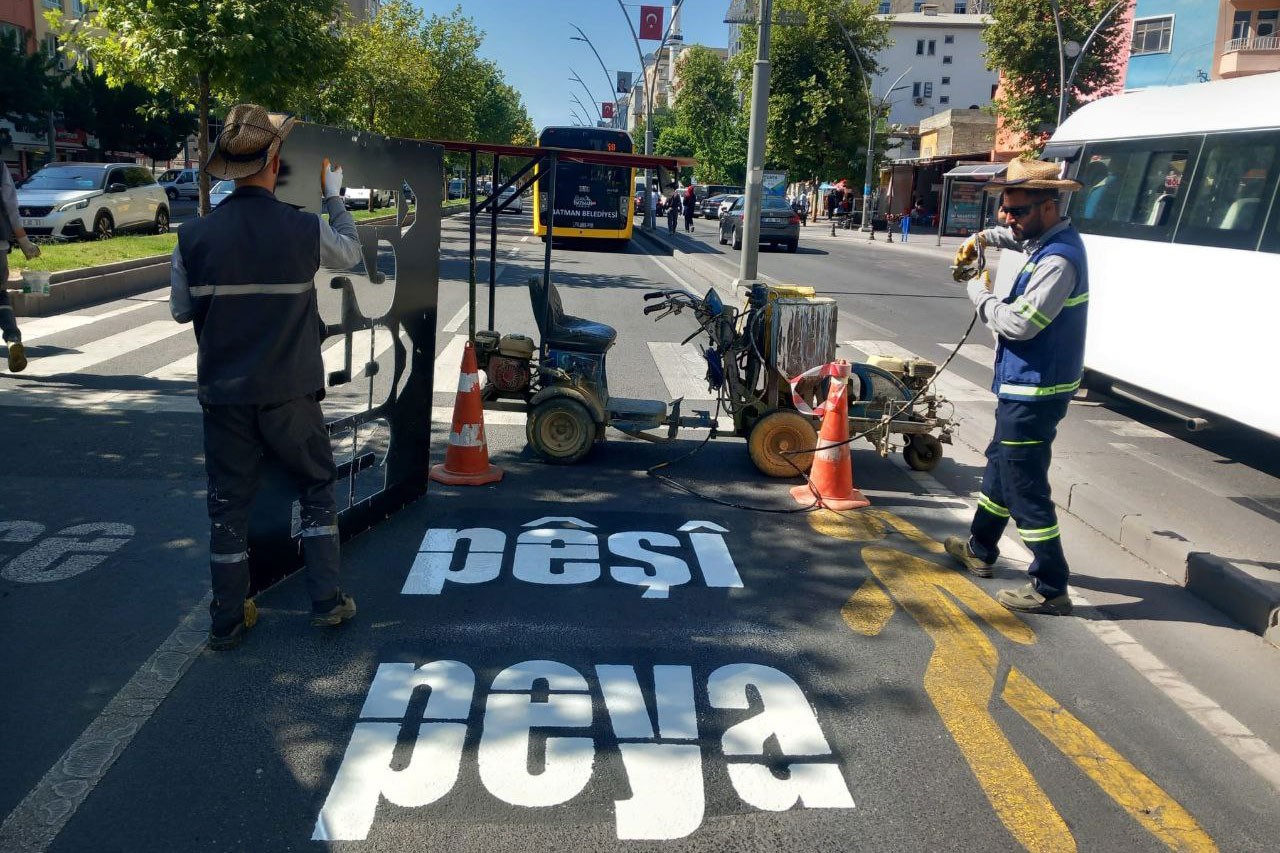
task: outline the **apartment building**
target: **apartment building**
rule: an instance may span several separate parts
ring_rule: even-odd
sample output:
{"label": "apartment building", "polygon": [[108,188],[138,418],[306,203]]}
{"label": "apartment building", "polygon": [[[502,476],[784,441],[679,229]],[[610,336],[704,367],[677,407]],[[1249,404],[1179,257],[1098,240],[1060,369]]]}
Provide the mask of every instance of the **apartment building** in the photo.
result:
{"label": "apartment building", "polygon": [[1153,86],[1178,85],[1280,70],[1280,0],[1137,0],[1134,10],[1131,54],[1125,76],[1125,89],[1140,89]]}

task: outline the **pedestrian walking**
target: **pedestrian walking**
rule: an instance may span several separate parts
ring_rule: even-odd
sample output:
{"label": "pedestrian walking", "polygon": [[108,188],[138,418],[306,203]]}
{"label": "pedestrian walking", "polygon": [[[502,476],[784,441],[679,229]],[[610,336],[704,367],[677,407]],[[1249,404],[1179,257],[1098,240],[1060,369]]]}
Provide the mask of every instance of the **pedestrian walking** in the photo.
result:
{"label": "pedestrian walking", "polygon": [[908,237],[909,235],[912,216],[910,212],[905,212],[901,217],[900,225],[901,229],[901,242],[904,243],[908,242]]}
{"label": "pedestrian walking", "polygon": [[1012,611],[1068,615],[1073,608],[1068,593],[1069,569],[1063,550],[1048,477],[1053,439],[1082,377],[1089,290],[1085,247],[1069,219],[1059,215],[1059,192],[1081,190],[1081,183],[1058,178],[1058,165],[1041,161],[1013,160],[1005,177],[988,183],[985,188],[1002,190],[1001,209],[1008,224],[972,235],[956,253],[957,267],[975,259],[979,244],[1018,249],[1030,257],[1018,273],[1010,293],[1002,298],[990,292],[982,277],[971,280],[967,290],[981,320],[998,338],[993,385],[997,400],[995,434],[986,451],[987,463],[969,538],[949,537],[945,550],[972,574],[988,578],[999,552],[998,543],[1010,517],[1033,557],[1026,586],[1000,591],[996,600]]}
{"label": "pedestrian walking", "polygon": [[7,257],[13,245],[17,245],[29,261],[41,255],[41,249],[30,240],[22,224],[19,214],[15,184],[6,165],[0,160],[0,243],[5,251],[0,254],[0,332],[7,351],[7,364],[9,371],[16,373],[24,370],[28,364],[14,310],[7,293],[9,270]]}
{"label": "pedestrian walking", "polygon": [[668,230],[671,235],[675,235],[682,205],[680,191],[678,187],[672,189],[672,192],[666,203],[666,211],[668,223]]}
{"label": "pedestrian walking", "polygon": [[807,225],[807,219],[809,214],[810,206],[809,197],[807,193],[802,193],[798,200],[799,213],[802,226]]}
{"label": "pedestrian walking", "polygon": [[694,227],[693,222],[697,204],[697,198],[692,183],[686,189],[683,199],[683,209],[685,225],[686,232],[694,232]]}
{"label": "pedestrian walking", "polygon": [[320,323],[314,278],[321,267],[347,271],[362,259],[355,223],[341,200],[342,170],[323,162],[320,186],[328,221],[277,200],[274,191],[280,171],[279,151],[294,121],[251,104],[233,106],[204,169],[215,179],[235,180],[236,190],[212,212],[182,227],[172,260],[170,308],[176,321],[193,323],[198,346],[197,395],[202,406],[210,525],[211,614],[210,649],[225,650],[236,647],[258,616],[249,592],[248,515],[257,488],[262,459],[268,452],[277,458],[296,485],[301,515],[301,536],[313,626],[336,626],[356,615],[355,601],[339,587],[340,553],[333,487],[336,471],[320,405],[324,384]]}

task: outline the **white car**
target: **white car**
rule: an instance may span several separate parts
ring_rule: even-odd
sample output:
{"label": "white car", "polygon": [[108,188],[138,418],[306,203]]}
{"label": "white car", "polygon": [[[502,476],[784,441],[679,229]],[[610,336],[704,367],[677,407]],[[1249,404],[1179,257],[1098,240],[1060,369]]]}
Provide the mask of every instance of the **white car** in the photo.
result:
{"label": "white car", "polygon": [[505,189],[501,194],[499,200],[499,204],[507,204],[503,211],[522,215],[524,211],[523,198],[517,191],[516,187],[512,186]]}
{"label": "white car", "polygon": [[45,166],[30,177],[17,192],[19,215],[28,235],[68,239],[76,238],[109,239],[120,229],[134,229],[163,234],[169,230],[170,214],[167,196],[149,169],[131,164],[58,163]]}
{"label": "white car", "polygon": [[350,209],[358,209],[372,211],[380,207],[385,207],[391,205],[391,191],[378,190],[362,187],[347,187],[342,190],[345,208]]}
{"label": "white car", "polygon": [[734,203],[743,195],[726,195],[720,203],[718,213],[716,218],[719,219],[723,217],[732,207]]}
{"label": "white car", "polygon": [[199,192],[199,169],[193,168],[184,168],[180,169],[170,169],[161,174],[158,181],[170,201],[180,198],[198,198]]}
{"label": "white car", "polygon": [[223,201],[233,193],[235,189],[235,185],[234,181],[226,180],[216,182],[211,188],[210,193],[210,208],[216,208]]}

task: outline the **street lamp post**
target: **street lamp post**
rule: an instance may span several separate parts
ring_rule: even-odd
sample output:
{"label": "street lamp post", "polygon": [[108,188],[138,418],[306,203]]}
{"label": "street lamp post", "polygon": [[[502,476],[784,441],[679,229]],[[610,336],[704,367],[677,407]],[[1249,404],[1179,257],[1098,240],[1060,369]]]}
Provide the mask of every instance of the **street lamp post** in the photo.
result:
{"label": "street lamp post", "polygon": [[[1095,38],[1114,14],[1127,5],[1127,0],[1120,0],[1111,6],[1089,32],[1083,45],[1073,40],[1064,42],[1060,11],[1060,0],[1049,0],[1053,16],[1058,49],[1059,69],[1059,87],[1056,125],[1060,126],[1066,117],[1068,98],[1072,83],[1089,48]],[[1069,57],[1074,60],[1069,73],[1066,68],[1066,61]]]}
{"label": "street lamp post", "polygon": [[583,30],[576,25],[571,23],[570,26],[580,34],[577,36],[570,36],[571,40],[581,41],[586,43],[590,48],[597,59],[603,72],[606,76],[608,91],[613,92],[615,96],[614,101],[615,105],[614,118],[613,122],[615,127],[617,126],[617,117],[619,112],[616,107],[617,101],[616,82],[610,77],[609,72],[598,52]]}
{"label": "street lamp post", "polygon": [[[622,0],[618,0],[619,7],[627,21],[633,37],[640,63],[642,84],[644,88],[646,107],[644,115],[645,121],[645,133],[644,152],[646,156],[651,155],[653,148],[653,135],[652,124],[654,87],[645,75],[644,57],[634,25]],[[643,198],[644,212],[644,221],[643,226],[645,230],[654,230],[655,224],[651,204],[652,186],[651,171],[646,167]],[[657,73],[662,51],[667,45],[667,40],[674,22],[673,18],[663,35],[658,48],[654,55],[654,84],[657,79]]]}
{"label": "street lamp post", "polygon": [[[570,67],[571,75],[569,79],[575,81],[581,85],[588,96],[588,99],[592,102],[592,106],[599,119],[603,119],[599,104],[584,82],[574,70]],[[579,103],[589,116],[590,113],[584,104]]]}
{"label": "street lamp post", "polygon": [[741,282],[752,282],[757,278],[760,217],[763,186],[763,173],[771,67],[769,57],[772,11],[772,0],[759,0],[757,56],[753,69],[751,110],[749,126],[747,176],[743,208],[743,240],[738,277]]}

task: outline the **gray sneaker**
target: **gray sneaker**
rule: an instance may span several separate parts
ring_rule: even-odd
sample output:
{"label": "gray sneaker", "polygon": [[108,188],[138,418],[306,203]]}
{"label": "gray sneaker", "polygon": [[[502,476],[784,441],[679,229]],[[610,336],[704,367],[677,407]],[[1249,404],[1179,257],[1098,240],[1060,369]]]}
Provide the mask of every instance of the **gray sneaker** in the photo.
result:
{"label": "gray sneaker", "polygon": [[318,627],[328,627],[337,626],[353,618],[357,614],[356,605],[352,597],[340,592],[337,597],[337,602],[328,608],[320,610],[313,609],[311,624]]}
{"label": "gray sneaker", "polygon": [[973,552],[968,543],[968,539],[955,536],[945,538],[944,547],[947,554],[954,558],[965,570],[978,577],[989,578],[993,576],[993,571],[990,564],[984,562]]}
{"label": "gray sneaker", "polygon": [[1039,613],[1064,616],[1072,614],[1073,606],[1069,596],[1065,594],[1049,599],[1035,590],[1033,584],[1029,583],[1017,589],[1007,589],[999,591],[996,596],[996,600],[1007,609],[1022,613]]}

